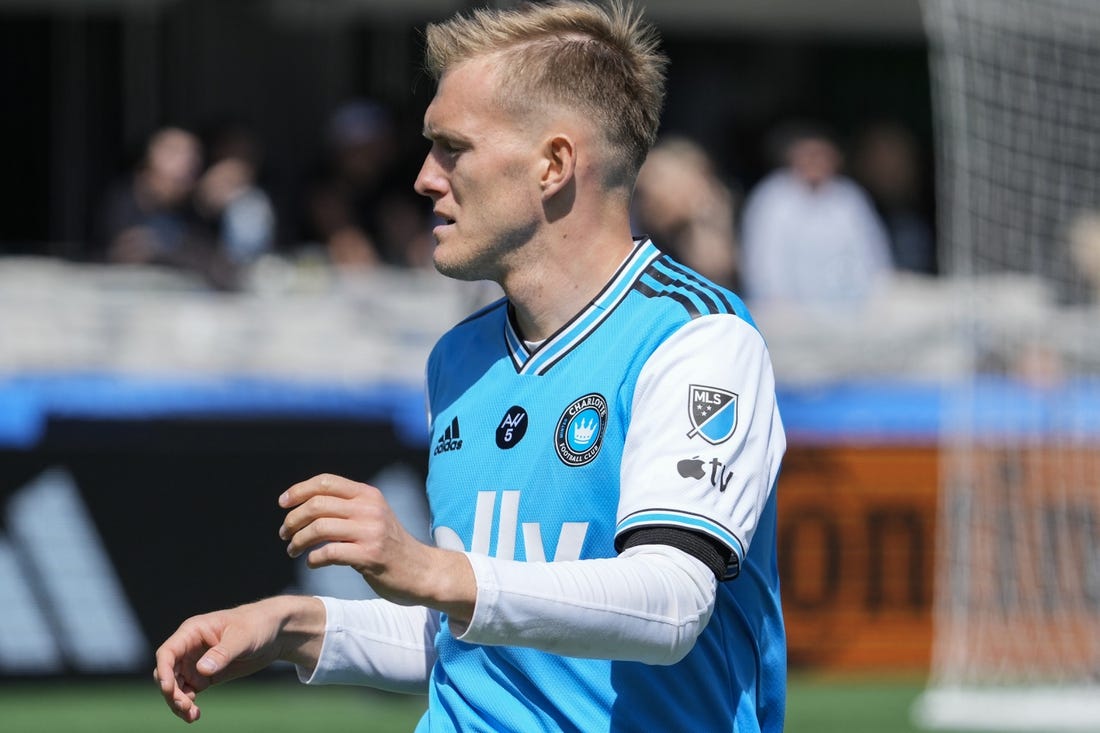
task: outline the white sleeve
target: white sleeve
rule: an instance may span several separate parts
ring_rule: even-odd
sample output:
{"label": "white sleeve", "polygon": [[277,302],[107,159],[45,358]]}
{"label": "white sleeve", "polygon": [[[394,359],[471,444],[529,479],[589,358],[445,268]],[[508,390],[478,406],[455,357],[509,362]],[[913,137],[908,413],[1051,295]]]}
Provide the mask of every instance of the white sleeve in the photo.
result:
{"label": "white sleeve", "polygon": [[726,578],[734,577],[750,546],[760,516],[773,490],[786,442],[776,402],[774,376],[764,340],[751,324],[734,315],[710,315],[696,318],[679,329],[652,354],[638,376],[623,454],[617,533],[619,539],[640,528],[669,528],[685,530],[711,538],[729,549],[731,556]]}
{"label": "white sleeve", "polygon": [[534,563],[504,560],[467,552],[475,573],[478,591],[474,614],[467,629],[452,628],[460,640],[471,643],[528,647],[566,656],[626,660],[665,665],[677,662],[690,651],[713,611],[717,582],[713,573],[702,562],[677,549],[662,545],[642,545],[628,549],[618,557],[547,563]]}
{"label": "white sleeve", "polygon": [[436,659],[435,636],[439,626],[439,613],[420,606],[401,606],[382,599],[350,600],[320,597],[326,608],[326,625],[322,648],[316,668],[311,671],[298,667],[299,679],[307,684],[357,684],[395,692],[427,692],[430,673]]}

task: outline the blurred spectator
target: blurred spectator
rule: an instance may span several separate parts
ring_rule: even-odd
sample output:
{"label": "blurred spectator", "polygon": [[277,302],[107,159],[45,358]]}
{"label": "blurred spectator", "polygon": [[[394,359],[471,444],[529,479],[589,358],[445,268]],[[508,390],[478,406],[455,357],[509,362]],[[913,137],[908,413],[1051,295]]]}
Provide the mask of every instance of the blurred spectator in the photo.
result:
{"label": "blurred spectator", "polygon": [[888,236],[866,192],[841,173],[842,157],[838,146],[824,128],[801,124],[780,130],[778,147],[783,165],[765,177],[747,196],[742,223],[742,283],[748,300],[814,306],[861,304],[892,270]]}
{"label": "blurred spectator", "polygon": [[410,183],[414,178],[399,171],[400,150],[388,112],[378,104],[365,100],[354,100],[338,108],[330,119],[327,134],[326,158],[307,195],[307,229],[304,233],[305,240],[319,243],[332,263],[339,267],[368,268],[381,263],[410,267],[430,267],[432,263],[431,209],[428,202],[415,194]]}
{"label": "blurred spectator", "polygon": [[236,277],[231,263],[218,252],[216,244],[194,208],[194,196],[203,160],[203,149],[197,135],[177,127],[166,127],[156,131],[148,141],[142,158],[133,174],[109,191],[103,210],[103,234],[106,259],[111,262],[129,264],[163,264],[197,272],[211,285],[220,289],[235,287]]}
{"label": "blurred spectator", "polygon": [[274,248],[276,217],[270,198],[257,181],[262,157],[259,143],[246,128],[232,126],[218,132],[211,146],[211,164],[198,181],[195,197],[197,210],[209,224],[217,239],[219,247],[228,259],[238,266],[248,265]]}
{"label": "blurred spectator", "polygon": [[905,127],[895,122],[878,122],[863,130],[856,143],[853,158],[853,175],[868,191],[886,227],[890,240],[894,263],[897,269],[933,275],[938,269],[933,231],[923,202],[924,186],[918,145],[915,136]]}
{"label": "blurred spectator", "polygon": [[730,288],[736,288],[737,262],[735,227],[735,199],[733,193],[717,176],[711,160],[700,146],[687,138],[671,137],[662,141],[652,149],[638,176],[635,194],[635,225],[638,232],[651,237],[656,245],[679,261],[695,269],[715,282]]}
{"label": "blurred spectator", "polygon": [[1073,263],[1083,278],[1089,291],[1089,301],[1094,304],[1100,303],[1100,211],[1087,211],[1079,214],[1073,219],[1068,232],[1070,251]]}

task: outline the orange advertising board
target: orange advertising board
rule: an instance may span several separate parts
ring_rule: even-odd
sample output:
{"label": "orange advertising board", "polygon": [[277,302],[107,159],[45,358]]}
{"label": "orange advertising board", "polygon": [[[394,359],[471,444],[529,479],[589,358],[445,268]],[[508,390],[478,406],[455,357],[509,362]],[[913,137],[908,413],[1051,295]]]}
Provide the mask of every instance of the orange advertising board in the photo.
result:
{"label": "orange advertising board", "polygon": [[846,671],[897,670],[922,671],[928,669],[932,637],[933,564],[939,456],[936,446],[851,445],[795,446],[789,447],[778,486],[778,555],[791,667]]}

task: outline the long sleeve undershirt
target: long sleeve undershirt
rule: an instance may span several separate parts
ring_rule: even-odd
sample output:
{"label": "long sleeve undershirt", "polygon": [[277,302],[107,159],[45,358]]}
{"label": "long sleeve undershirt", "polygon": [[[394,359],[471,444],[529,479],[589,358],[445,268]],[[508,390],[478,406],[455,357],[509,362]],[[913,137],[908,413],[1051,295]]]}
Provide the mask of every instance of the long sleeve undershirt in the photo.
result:
{"label": "long sleeve undershirt", "polygon": [[[617,557],[550,563],[530,563],[497,559],[468,553],[476,578],[479,594],[469,628],[451,627],[458,639],[469,643],[528,647],[567,656],[638,661],[653,664],[673,664],[688,653],[709,619],[714,606],[717,583],[714,573],[699,560],[678,549],[664,545],[642,545],[628,549]],[[424,691],[435,659],[434,639],[439,626],[439,613],[420,606],[404,607],[382,600],[346,600],[323,598],[327,613],[325,638],[316,670],[299,669],[300,679],[310,684],[360,684],[387,690],[406,692]]]}

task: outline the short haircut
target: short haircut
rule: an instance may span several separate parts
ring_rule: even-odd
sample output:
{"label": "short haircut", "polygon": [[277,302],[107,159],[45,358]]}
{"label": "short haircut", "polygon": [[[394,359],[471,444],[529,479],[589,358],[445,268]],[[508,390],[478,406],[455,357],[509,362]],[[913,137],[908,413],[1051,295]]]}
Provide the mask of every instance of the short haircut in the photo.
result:
{"label": "short haircut", "polygon": [[631,186],[657,135],[665,92],[666,56],[660,51],[657,31],[642,19],[641,12],[619,0],[598,4],[573,0],[556,0],[543,4],[526,3],[512,9],[479,9],[427,27],[425,61],[427,70],[437,82],[452,66],[480,57],[499,53],[507,73],[501,76],[500,101],[508,111],[523,113],[547,105],[563,105],[579,109],[596,123],[610,149],[608,183]]}

